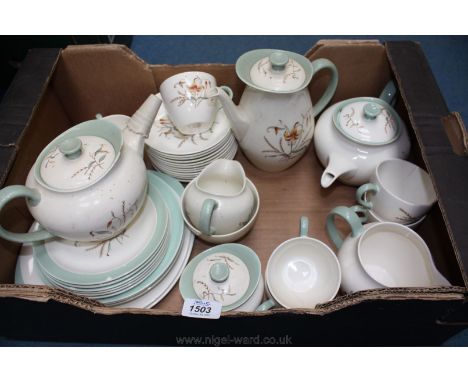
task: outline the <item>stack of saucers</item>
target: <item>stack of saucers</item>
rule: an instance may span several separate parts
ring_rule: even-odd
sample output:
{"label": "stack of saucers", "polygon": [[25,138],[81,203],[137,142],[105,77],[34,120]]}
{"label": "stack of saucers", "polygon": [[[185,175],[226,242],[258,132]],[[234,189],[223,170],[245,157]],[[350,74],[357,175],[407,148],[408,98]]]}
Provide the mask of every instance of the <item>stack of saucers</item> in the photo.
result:
{"label": "stack of saucers", "polygon": [[[15,282],[21,284],[45,284],[69,291],[78,295],[90,298],[109,306],[148,308],[160,301],[172,288],[177,281],[190,256],[193,243],[193,236],[184,226],[184,222],[179,208],[180,198],[183,189],[179,182],[163,174],[148,171],[148,196],[140,213],[124,232],[109,240],[98,242],[73,242],[58,238],[23,246],[22,253],[17,263]],[[35,230],[40,226],[35,222],[31,229]]]}
{"label": "stack of saucers", "polygon": [[154,121],[149,137],[146,141],[146,151],[150,160],[155,168],[183,182],[189,182],[194,178],[209,164],[216,159],[222,158],[227,159],[233,159],[237,151],[238,146],[231,129],[230,123],[226,116],[222,107],[220,106],[212,126],[207,131],[191,135],[185,135],[178,131],[168,116],[163,102]]}

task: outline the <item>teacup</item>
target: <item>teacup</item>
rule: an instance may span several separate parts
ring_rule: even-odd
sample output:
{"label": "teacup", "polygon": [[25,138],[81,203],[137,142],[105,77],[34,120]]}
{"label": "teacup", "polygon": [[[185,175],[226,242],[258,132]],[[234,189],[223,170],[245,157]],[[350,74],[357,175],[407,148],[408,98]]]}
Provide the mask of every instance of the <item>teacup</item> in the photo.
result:
{"label": "teacup", "polygon": [[427,172],[410,162],[399,159],[391,159],[382,162],[376,167],[369,183],[365,184],[358,188],[356,195],[357,201],[362,205],[372,210],[375,215],[380,217],[384,221],[400,223],[406,225],[413,223],[421,219],[428,211],[437,199],[431,180]]}
{"label": "teacup", "polygon": [[[185,72],[168,77],[160,86],[160,94],[164,102],[165,107],[170,118],[174,125],[182,134],[191,135],[201,133],[211,128],[218,109],[216,93],[216,81],[215,77],[208,73],[202,72]],[[232,97],[232,92],[229,87],[223,86],[222,89]]]}
{"label": "teacup", "polygon": [[301,217],[300,224],[300,237],[289,239],[276,248],[269,259],[265,274],[266,289],[270,298],[258,307],[256,311],[264,311],[277,306],[288,308],[308,308],[313,309],[318,304],[332,300],[336,295],[339,289],[341,281],[341,271],[339,263],[334,253],[325,243],[307,236],[309,223],[307,217]]}

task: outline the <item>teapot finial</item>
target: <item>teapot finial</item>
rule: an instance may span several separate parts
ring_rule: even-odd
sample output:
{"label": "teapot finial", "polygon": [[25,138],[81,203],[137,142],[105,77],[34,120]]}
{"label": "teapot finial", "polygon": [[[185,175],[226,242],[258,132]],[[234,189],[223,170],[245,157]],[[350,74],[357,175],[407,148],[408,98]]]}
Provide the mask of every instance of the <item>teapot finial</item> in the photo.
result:
{"label": "teapot finial", "polygon": [[128,123],[124,133],[124,143],[136,152],[143,154],[144,142],[148,135],[161,104],[162,100],[153,94],[151,94],[132,116]]}
{"label": "teapot finial", "polygon": [[283,52],[279,51],[274,51],[276,52],[271,53],[269,57],[271,68],[276,71],[283,71],[288,63],[289,62],[289,58],[287,54]]}

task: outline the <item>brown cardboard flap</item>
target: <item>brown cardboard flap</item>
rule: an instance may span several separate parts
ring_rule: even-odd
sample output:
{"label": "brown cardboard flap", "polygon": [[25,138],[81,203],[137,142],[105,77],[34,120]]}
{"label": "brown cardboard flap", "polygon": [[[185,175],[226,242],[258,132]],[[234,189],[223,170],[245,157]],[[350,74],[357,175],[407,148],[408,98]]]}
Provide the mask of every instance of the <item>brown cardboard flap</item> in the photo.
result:
{"label": "brown cardboard flap", "polygon": [[70,46],[63,50],[52,84],[73,124],[94,118],[99,112],[103,115],[116,114],[132,115],[148,96],[156,91],[155,85],[150,67],[124,45],[92,45]]}
{"label": "brown cardboard flap", "polygon": [[468,179],[467,175],[468,163],[465,158],[454,154],[451,143],[442,123],[442,118],[450,114],[435,79],[419,44],[408,41],[386,42],[388,58],[392,68],[413,129],[416,140],[420,148],[422,160],[433,181],[438,198],[438,202],[442,215],[465,285],[468,287],[468,238],[466,227],[466,222],[468,218]]}
{"label": "brown cardboard flap", "polygon": [[452,146],[454,153],[461,156],[468,156],[468,135],[464,124],[459,113],[457,112],[452,112],[446,116],[441,119],[444,126],[445,131]]}
{"label": "brown cardboard flap", "polygon": [[[329,105],[345,99],[362,96],[378,96],[386,84],[391,78],[391,73],[386,54],[385,47],[376,40],[366,41],[322,40],[313,48],[304,55],[312,61],[318,58],[327,58],[335,64],[338,70],[339,76],[338,87]],[[315,74],[309,86],[313,100],[315,103],[325,90],[329,80],[329,75],[326,71],[322,71]]]}

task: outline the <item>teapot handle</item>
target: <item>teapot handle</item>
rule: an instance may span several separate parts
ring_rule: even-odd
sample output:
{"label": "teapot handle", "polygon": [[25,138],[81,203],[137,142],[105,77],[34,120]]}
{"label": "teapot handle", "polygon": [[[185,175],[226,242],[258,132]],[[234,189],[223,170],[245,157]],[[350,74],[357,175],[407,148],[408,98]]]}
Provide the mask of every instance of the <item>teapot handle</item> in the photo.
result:
{"label": "teapot handle", "polygon": [[358,236],[362,233],[363,229],[362,221],[353,208],[349,208],[341,206],[337,206],[331,211],[327,217],[326,226],[327,232],[330,238],[338,249],[342,246],[343,240],[335,224],[334,220],[335,216],[339,216],[345,220],[351,228],[352,231],[351,234],[354,237]]}
{"label": "teapot handle", "polygon": [[315,60],[311,63],[313,71],[313,76],[319,71],[325,69],[329,69],[331,72],[331,78],[329,83],[325,91],[322,96],[319,100],[313,107],[313,113],[314,117],[318,115],[325,107],[329,103],[335,92],[337,87],[338,81],[338,72],[336,66],[329,60],[324,58],[320,58]]}
{"label": "teapot handle", "polygon": [[[16,185],[3,188],[0,192],[0,212],[7,203],[16,198],[25,196],[31,205],[37,205],[41,199],[40,193],[36,189],[32,189],[25,186]],[[43,229],[34,232],[22,233],[15,233],[7,230],[0,225],[0,237],[7,240],[18,243],[23,243],[40,241],[54,237],[55,236]]]}

